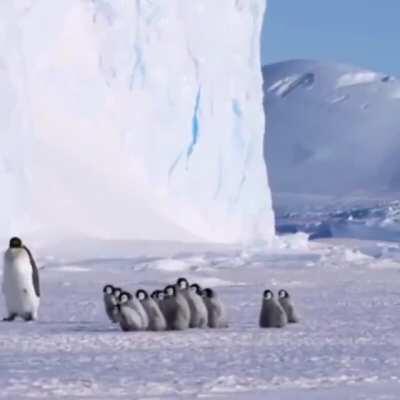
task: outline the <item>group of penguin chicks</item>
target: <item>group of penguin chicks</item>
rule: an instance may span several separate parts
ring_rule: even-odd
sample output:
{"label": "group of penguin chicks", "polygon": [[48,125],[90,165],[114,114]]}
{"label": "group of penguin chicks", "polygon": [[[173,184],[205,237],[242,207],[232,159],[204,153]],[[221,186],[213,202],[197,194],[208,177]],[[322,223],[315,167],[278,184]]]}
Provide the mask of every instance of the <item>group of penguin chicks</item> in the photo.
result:
{"label": "group of penguin chicks", "polygon": [[264,290],[262,304],[259,320],[259,326],[263,328],[282,328],[289,323],[298,323],[299,319],[296,313],[289,294],[286,290],[282,289],[278,291],[278,301],[275,300],[273,292],[270,290]]}
{"label": "group of penguin chicks", "polygon": [[162,290],[156,290],[149,295],[146,290],[140,289],[133,295],[127,291],[109,284],[103,287],[104,304],[107,315],[113,323],[118,323],[123,331],[137,331],[148,330],[153,331],[176,330],[184,330],[190,328],[224,328],[228,327],[226,311],[224,306],[213,289],[207,288],[203,289],[196,283],[189,285],[187,278],[179,278],[175,284],[169,285]]}
{"label": "group of penguin chicks", "polygon": [[[228,328],[226,309],[215,291],[209,288],[202,289],[197,283],[189,285],[187,278],[178,278],[175,284],[169,285],[162,290],[156,290],[149,295],[145,289],[138,289],[134,296],[129,292],[109,284],[104,286],[103,291],[105,310],[110,320],[114,323],[118,323],[123,331],[141,331],[146,330],[153,331],[176,330],[184,330],[190,328]],[[278,292],[278,302],[274,297],[272,290],[264,290],[259,322],[259,326],[263,328],[282,328],[288,323],[298,323],[299,319],[295,312],[289,293],[283,289]]]}

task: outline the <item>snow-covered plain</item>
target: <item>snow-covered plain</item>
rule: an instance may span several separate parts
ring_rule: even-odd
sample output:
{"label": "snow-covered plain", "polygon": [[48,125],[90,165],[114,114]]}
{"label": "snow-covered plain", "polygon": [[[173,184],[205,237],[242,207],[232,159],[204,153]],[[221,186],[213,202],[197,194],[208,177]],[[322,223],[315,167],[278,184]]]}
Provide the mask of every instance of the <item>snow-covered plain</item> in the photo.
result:
{"label": "snow-covered plain", "polygon": [[[308,242],[306,235],[298,234],[275,242],[275,250],[259,247],[241,249],[231,246],[153,242],[94,241],[86,239],[61,245],[56,243],[44,246],[39,242],[31,243],[39,259],[43,290],[41,321],[30,323],[1,323],[0,328],[0,398],[24,399],[28,398],[103,399],[289,399],[323,399],[380,400],[397,399],[400,388],[400,330],[398,289],[400,246],[383,242],[349,241]],[[103,310],[101,290],[104,283],[111,282],[130,288],[159,288],[183,275],[190,280],[215,287],[228,307],[231,325],[227,330],[190,330],[183,332],[151,333],[124,333],[109,323]],[[267,287],[274,289],[285,288],[291,293],[302,322],[283,329],[261,330],[257,325],[262,290]],[[4,313],[2,300],[0,312]]]}

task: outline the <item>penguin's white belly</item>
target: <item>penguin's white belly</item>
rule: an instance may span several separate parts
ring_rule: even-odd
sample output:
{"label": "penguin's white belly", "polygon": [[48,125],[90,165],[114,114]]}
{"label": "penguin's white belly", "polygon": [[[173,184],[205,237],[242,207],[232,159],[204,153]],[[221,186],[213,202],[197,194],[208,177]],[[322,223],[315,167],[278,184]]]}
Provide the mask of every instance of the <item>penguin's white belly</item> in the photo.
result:
{"label": "penguin's white belly", "polygon": [[19,314],[32,313],[35,318],[36,316],[40,301],[34,290],[32,278],[32,268],[28,257],[20,257],[16,260],[12,261],[5,260],[3,279],[3,290],[5,297],[6,304],[9,314],[14,313]]}

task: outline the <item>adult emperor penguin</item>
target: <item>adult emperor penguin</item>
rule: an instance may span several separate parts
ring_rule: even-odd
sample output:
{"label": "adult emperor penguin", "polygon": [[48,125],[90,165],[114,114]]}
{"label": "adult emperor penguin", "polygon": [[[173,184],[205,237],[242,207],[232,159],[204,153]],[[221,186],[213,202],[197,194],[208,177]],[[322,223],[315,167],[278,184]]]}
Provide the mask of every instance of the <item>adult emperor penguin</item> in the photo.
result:
{"label": "adult emperor penguin", "polygon": [[199,288],[192,288],[186,278],[179,278],[176,284],[179,289],[180,293],[184,296],[188,303],[190,311],[190,321],[189,328],[206,328],[208,325],[208,312],[202,297],[199,295],[200,289],[199,285],[193,284]]}
{"label": "adult emperor penguin", "polygon": [[126,292],[122,292],[119,297],[119,302],[117,306],[120,315],[119,322],[120,326],[123,331],[136,331],[143,330],[143,323],[141,315],[137,311],[132,305],[131,302],[134,298],[130,293]]}
{"label": "adult emperor penguin", "polygon": [[299,319],[295,311],[289,294],[286,290],[282,289],[281,289],[278,294],[279,302],[282,307],[286,313],[287,317],[288,323],[298,323]]}
{"label": "adult emperor penguin", "polygon": [[181,293],[177,289],[175,285],[169,285],[164,289],[165,297],[163,304],[163,309],[165,317],[167,324],[167,329],[172,330],[183,330],[189,328],[190,318],[190,310],[187,302]]}
{"label": "adult emperor penguin", "polygon": [[157,302],[151,297],[148,294],[145,290],[139,289],[136,293],[136,297],[140,300],[148,316],[149,322],[148,326],[148,330],[155,331],[161,331],[166,330],[167,327],[166,320]]}
{"label": "adult emperor penguin", "polygon": [[207,288],[202,291],[203,298],[208,312],[208,326],[211,328],[224,328],[228,327],[227,315],[225,307],[218,297],[216,293],[213,289]]}
{"label": "adult emperor penguin", "polygon": [[103,297],[105,309],[107,315],[111,322],[115,323],[119,322],[119,312],[117,307],[118,303],[118,300],[114,295],[115,288],[112,285],[108,284],[104,286],[103,291]]}
{"label": "adult emperor penguin", "polygon": [[39,272],[32,254],[28,248],[22,243],[21,239],[17,237],[12,237],[9,242],[9,246],[4,255],[4,266],[3,283],[2,287],[5,299],[8,315],[3,321],[12,321],[18,316],[22,318],[26,321],[36,320],[38,317],[38,311],[40,303],[40,291]]}
{"label": "adult emperor penguin", "polygon": [[274,299],[273,291],[269,290],[265,290],[263,294],[262,305],[259,320],[259,326],[263,328],[280,328],[284,327],[287,323],[287,317],[285,312],[281,305]]}

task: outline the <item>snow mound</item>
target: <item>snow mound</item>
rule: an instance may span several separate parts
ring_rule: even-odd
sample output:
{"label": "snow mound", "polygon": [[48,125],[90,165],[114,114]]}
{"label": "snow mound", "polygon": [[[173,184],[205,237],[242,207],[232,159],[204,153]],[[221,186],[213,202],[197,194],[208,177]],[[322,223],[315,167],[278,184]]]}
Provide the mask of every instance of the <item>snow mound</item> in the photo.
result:
{"label": "snow mound", "polygon": [[0,235],[36,233],[53,238],[62,234],[116,239],[191,240],[226,242],[270,238],[273,234],[273,215],[262,149],[264,126],[259,50],[261,28],[265,7],[264,0],[239,1],[231,0],[166,1],[82,0],[52,0],[22,2],[0,1],[0,184],[2,196],[0,212]]}
{"label": "snow mound", "polygon": [[161,259],[156,261],[139,266],[135,269],[146,269],[146,268],[160,271],[169,272],[181,272],[190,270],[191,265],[187,261],[172,259]]}

